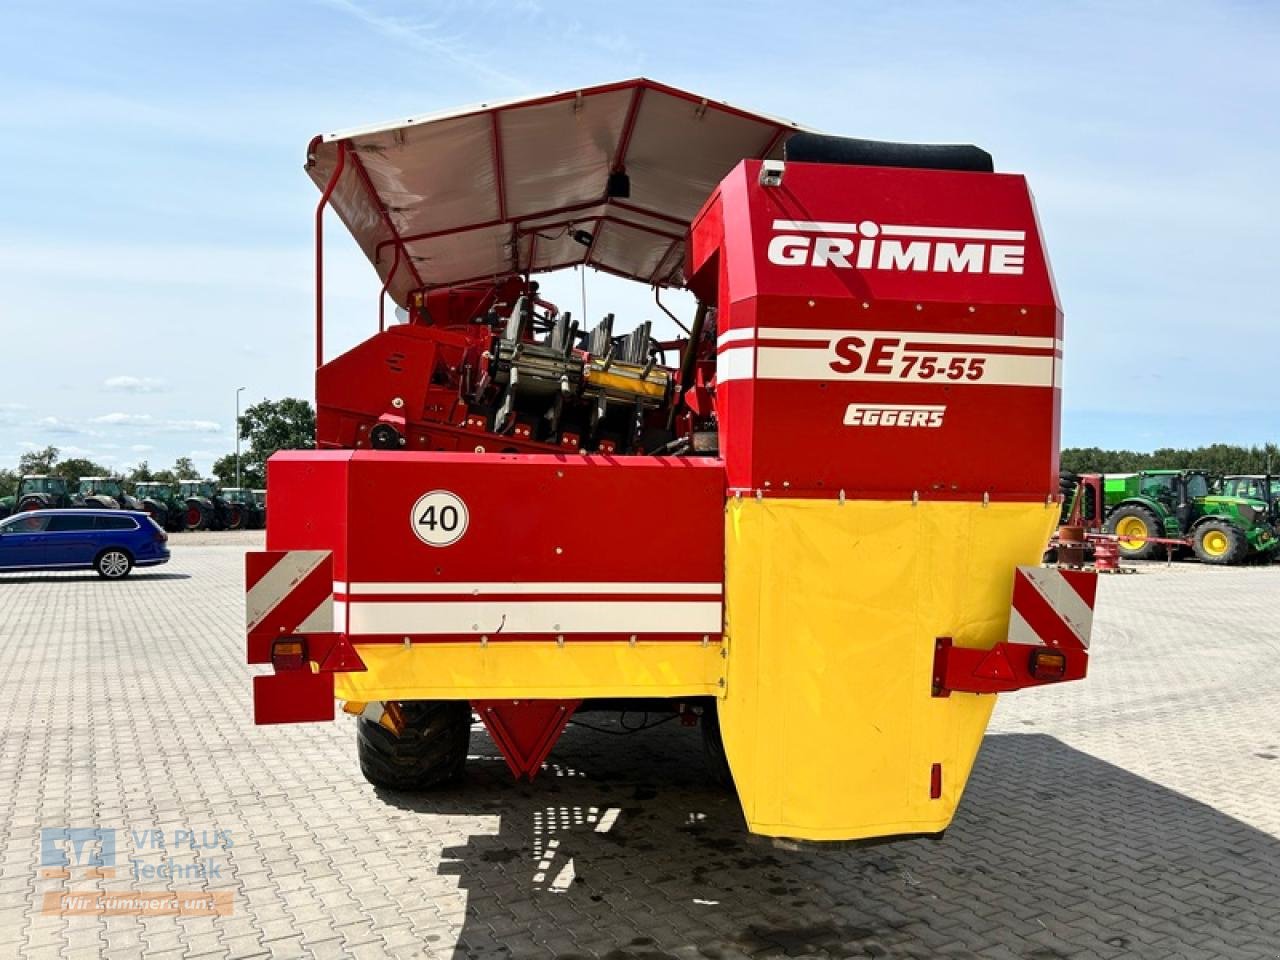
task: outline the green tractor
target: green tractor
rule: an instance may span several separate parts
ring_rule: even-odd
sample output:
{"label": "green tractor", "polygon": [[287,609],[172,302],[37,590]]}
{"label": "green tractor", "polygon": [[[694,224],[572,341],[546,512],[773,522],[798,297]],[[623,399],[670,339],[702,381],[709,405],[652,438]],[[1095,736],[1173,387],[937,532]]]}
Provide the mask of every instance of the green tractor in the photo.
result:
{"label": "green tractor", "polygon": [[253,490],[246,488],[222,488],[222,493],[226,500],[231,504],[239,505],[242,512],[243,522],[241,527],[234,527],[230,529],[261,529],[265,527],[265,510],[260,507]]}
{"label": "green tractor", "polygon": [[4,499],[0,504],[0,512],[9,513],[40,509],[59,508],[67,508],[73,506],[72,499],[67,481],[64,477],[41,475],[30,475],[21,477],[15,496]]}
{"label": "green tractor", "polygon": [[262,518],[262,525],[264,529],[266,525],[267,507],[266,489],[254,489],[252,492]]}
{"label": "green tractor", "polygon": [[1280,524],[1280,478],[1267,474],[1260,475],[1229,475],[1224,477],[1219,487],[1221,495],[1262,501],[1271,505],[1271,519],[1274,524]]}
{"label": "green tractor", "polygon": [[79,480],[77,493],[73,496],[71,506],[102,509],[142,510],[141,502],[126,493],[120,479],[108,477],[83,477]]}
{"label": "green tractor", "polygon": [[134,495],[141,503],[141,509],[145,510],[159,526],[169,532],[176,532],[185,529],[186,513],[186,503],[176,496],[173,484],[150,481],[135,484]]}
{"label": "green tractor", "polygon": [[1268,502],[1247,497],[1212,493],[1209,473],[1196,470],[1150,470],[1136,473],[1107,475],[1087,474],[1079,477],[1066,512],[1067,522],[1117,536],[1121,558],[1145,560],[1160,556],[1165,548],[1189,547],[1202,562],[1223,565],[1239,563],[1249,556],[1274,553],[1280,545]]}
{"label": "green tractor", "polygon": [[220,486],[215,480],[204,479],[179,482],[179,498],[184,502],[184,526],[187,531],[207,530],[236,530],[244,528],[245,514],[241,504],[229,502],[222,494]]}

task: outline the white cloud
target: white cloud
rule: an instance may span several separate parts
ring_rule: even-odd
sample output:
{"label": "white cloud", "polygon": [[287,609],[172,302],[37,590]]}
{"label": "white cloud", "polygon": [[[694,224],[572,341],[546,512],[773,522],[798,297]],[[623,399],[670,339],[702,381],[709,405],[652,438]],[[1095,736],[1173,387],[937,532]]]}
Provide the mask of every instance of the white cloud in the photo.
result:
{"label": "white cloud", "polygon": [[54,416],[47,416],[36,421],[35,426],[48,433],[66,435],[83,434],[85,431],[77,425]]}
{"label": "white cloud", "polygon": [[195,419],[161,419],[148,414],[131,414],[120,412],[114,412],[91,418],[90,423],[114,426],[122,426],[146,428],[161,432],[179,433],[184,432],[207,433],[216,433],[221,431],[221,425],[214,421]]}
{"label": "white cloud", "polygon": [[123,375],[107,378],[103,383],[104,390],[133,393],[150,393],[161,392],[167,389],[167,384],[165,380],[158,378]]}
{"label": "white cloud", "polygon": [[165,432],[186,432],[215,433],[220,432],[221,428],[217,422],[205,420],[166,420],[160,422],[158,429]]}
{"label": "white cloud", "polygon": [[155,450],[154,446],[146,444],[134,444],[129,448],[132,452],[139,453],[147,453]]}
{"label": "white cloud", "polygon": [[526,81],[522,78],[495,68],[493,59],[478,49],[473,49],[454,36],[445,35],[439,22],[416,21],[382,15],[350,0],[326,0],[328,5],[353,17],[390,40],[398,43],[436,60],[445,59],[481,80],[518,90],[525,86]]}
{"label": "white cloud", "polygon": [[149,414],[128,414],[121,412],[115,412],[92,418],[90,422],[97,424],[112,425],[151,425],[155,419]]}

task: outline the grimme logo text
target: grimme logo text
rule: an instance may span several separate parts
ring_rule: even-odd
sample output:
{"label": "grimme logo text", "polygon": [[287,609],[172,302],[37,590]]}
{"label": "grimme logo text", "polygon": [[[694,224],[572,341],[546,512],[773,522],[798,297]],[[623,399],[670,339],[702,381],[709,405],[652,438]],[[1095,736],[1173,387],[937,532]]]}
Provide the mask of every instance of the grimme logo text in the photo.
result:
{"label": "grimme logo text", "polygon": [[844,269],[1018,275],[1023,274],[1025,257],[1025,231],[960,227],[879,224],[869,220],[853,223],[814,221],[774,220],[774,234],[768,246],[768,261],[779,266],[800,266],[831,267]]}

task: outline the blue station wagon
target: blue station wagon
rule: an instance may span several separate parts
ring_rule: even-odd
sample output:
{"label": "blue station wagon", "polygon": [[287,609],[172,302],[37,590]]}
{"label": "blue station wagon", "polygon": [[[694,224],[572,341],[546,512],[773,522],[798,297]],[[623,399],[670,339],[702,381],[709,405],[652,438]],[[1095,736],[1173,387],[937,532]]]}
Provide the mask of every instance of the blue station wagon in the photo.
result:
{"label": "blue station wagon", "polygon": [[118,579],[127,575],[134,566],[151,566],[166,563],[170,556],[165,532],[144,512],[134,511],[81,509],[25,511],[0,522],[0,571],[95,569],[105,579]]}

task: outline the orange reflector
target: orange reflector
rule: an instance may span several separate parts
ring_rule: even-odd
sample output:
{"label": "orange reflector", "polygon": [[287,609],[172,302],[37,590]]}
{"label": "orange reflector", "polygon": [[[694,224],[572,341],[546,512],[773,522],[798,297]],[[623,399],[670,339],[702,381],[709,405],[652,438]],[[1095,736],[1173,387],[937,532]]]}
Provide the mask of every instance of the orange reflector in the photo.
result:
{"label": "orange reflector", "polygon": [[307,648],[305,640],[301,638],[278,639],[272,642],[271,659],[272,665],[277,671],[298,670],[307,668]]}
{"label": "orange reflector", "polygon": [[1066,655],[1059,651],[1044,649],[1032,652],[1029,669],[1032,676],[1042,680],[1057,680],[1062,679],[1066,672],[1067,660]]}
{"label": "orange reflector", "polygon": [[942,767],[941,763],[933,763],[931,770],[930,799],[939,799],[942,794]]}

